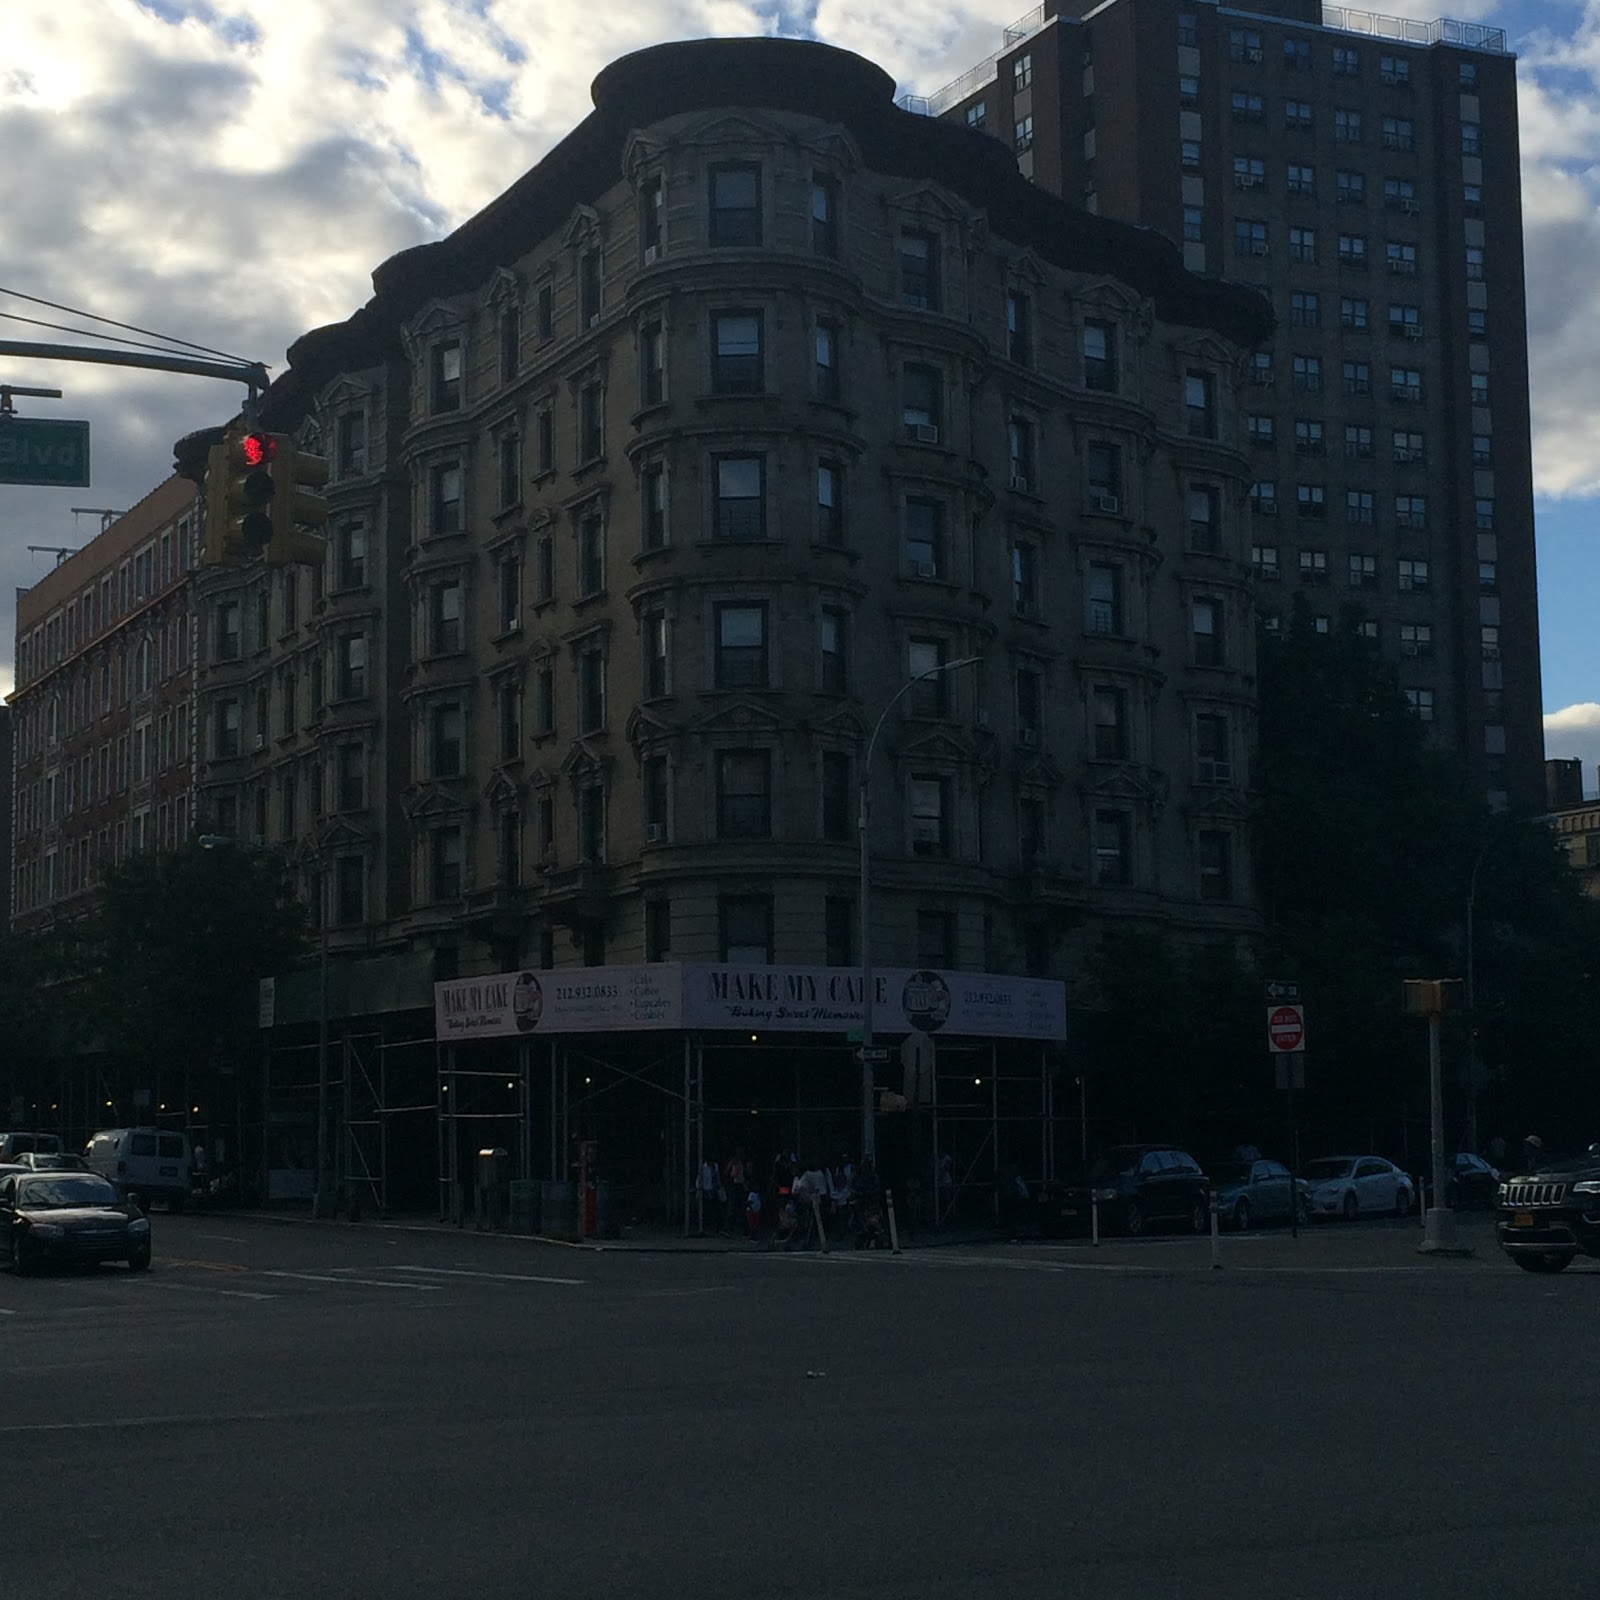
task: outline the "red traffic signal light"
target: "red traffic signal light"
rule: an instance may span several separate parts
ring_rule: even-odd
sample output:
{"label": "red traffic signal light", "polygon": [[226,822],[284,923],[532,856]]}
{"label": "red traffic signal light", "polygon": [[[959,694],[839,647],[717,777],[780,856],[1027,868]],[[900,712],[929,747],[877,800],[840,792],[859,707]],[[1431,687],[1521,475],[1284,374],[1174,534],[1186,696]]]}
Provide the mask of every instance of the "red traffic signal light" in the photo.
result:
{"label": "red traffic signal light", "polygon": [[241,445],[242,462],[246,467],[253,468],[264,466],[270,463],[276,455],[276,443],[271,435],[260,433],[249,433],[243,439]]}

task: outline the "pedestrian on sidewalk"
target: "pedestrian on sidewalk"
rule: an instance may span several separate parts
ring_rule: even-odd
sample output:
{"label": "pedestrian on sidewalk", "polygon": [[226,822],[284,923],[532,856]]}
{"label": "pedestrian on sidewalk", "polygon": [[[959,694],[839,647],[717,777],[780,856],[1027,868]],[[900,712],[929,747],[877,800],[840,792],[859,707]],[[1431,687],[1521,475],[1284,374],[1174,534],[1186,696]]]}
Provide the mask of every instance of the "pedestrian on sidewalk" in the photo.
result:
{"label": "pedestrian on sidewalk", "polygon": [[737,1235],[739,1229],[738,1215],[746,1209],[746,1201],[750,1186],[747,1162],[743,1145],[739,1143],[723,1165],[722,1173],[723,1187],[727,1203],[726,1218],[726,1230]]}
{"label": "pedestrian on sidewalk", "polygon": [[721,1232],[725,1197],[721,1175],[715,1161],[708,1156],[702,1162],[700,1183],[702,1194],[703,1218],[702,1232]]}

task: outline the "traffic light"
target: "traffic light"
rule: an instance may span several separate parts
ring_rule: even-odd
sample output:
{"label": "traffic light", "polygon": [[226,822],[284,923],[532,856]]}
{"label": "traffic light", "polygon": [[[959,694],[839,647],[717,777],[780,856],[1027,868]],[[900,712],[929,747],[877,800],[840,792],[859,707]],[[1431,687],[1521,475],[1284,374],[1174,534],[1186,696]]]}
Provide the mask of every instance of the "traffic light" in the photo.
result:
{"label": "traffic light", "polygon": [[271,498],[271,532],[266,559],[270,565],[301,564],[320,565],[325,557],[327,540],[315,531],[326,524],[328,513],[326,502],[320,491],[331,475],[327,458],[303,451],[290,435],[273,435],[276,451],[272,466],[277,489]]}
{"label": "traffic light", "polygon": [[238,422],[227,429],[222,440],[208,451],[206,481],[206,520],[200,558],[204,566],[237,563],[267,546],[275,529],[271,505],[275,498],[274,459],[280,438]]}

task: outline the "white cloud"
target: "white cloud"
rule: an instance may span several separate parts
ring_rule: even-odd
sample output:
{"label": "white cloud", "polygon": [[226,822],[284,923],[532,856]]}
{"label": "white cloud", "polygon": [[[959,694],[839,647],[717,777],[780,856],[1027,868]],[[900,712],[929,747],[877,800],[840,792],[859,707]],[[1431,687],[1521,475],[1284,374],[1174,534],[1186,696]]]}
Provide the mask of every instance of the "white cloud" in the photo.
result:
{"label": "white cloud", "polygon": [[1544,720],[1546,754],[1549,759],[1578,759],[1582,762],[1585,794],[1595,794],[1597,787],[1597,769],[1600,765],[1600,703],[1581,702],[1545,715]]}

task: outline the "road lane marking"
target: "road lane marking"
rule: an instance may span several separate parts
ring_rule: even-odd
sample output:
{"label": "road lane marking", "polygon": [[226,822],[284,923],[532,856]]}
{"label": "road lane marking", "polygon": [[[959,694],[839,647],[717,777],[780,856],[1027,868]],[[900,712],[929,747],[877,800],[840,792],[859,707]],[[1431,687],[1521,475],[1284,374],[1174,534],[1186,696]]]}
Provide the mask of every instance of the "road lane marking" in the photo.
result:
{"label": "road lane marking", "polygon": [[228,1242],[250,1242],[245,1236],[237,1236],[209,1233],[200,1233],[195,1237],[206,1239]]}
{"label": "road lane marking", "polygon": [[349,1284],[397,1289],[410,1289],[436,1293],[442,1286],[422,1283],[400,1282],[364,1278],[263,1269],[252,1269],[256,1274],[270,1277],[336,1284],[341,1286]]}
{"label": "road lane marking", "polygon": [[279,1296],[269,1292],[254,1292],[228,1289],[200,1284],[190,1284],[160,1279],[146,1280],[149,1288],[240,1298],[257,1301],[271,1300]]}
{"label": "road lane marking", "polygon": [[389,1272],[437,1275],[503,1281],[537,1283],[570,1286],[583,1285],[587,1280],[576,1278],[491,1272],[406,1265],[386,1265],[381,1269]]}
{"label": "road lane marking", "polygon": [[193,1259],[179,1258],[158,1255],[155,1259],[159,1265],[165,1268],[182,1268],[224,1273],[244,1273],[252,1270],[242,1264]]}
{"label": "road lane marking", "polygon": [[645,1292],[643,1297],[683,1297],[732,1292],[739,1286],[735,1285],[719,1285],[700,1287],[660,1289]]}
{"label": "road lane marking", "polygon": [[278,1412],[257,1411],[251,1412],[137,1416],[76,1421],[0,1424],[0,1436],[26,1434],[107,1431],[196,1425],[210,1428],[219,1425],[241,1423],[275,1423],[329,1419],[396,1412],[396,1405],[380,1402],[340,1407],[294,1409]]}

